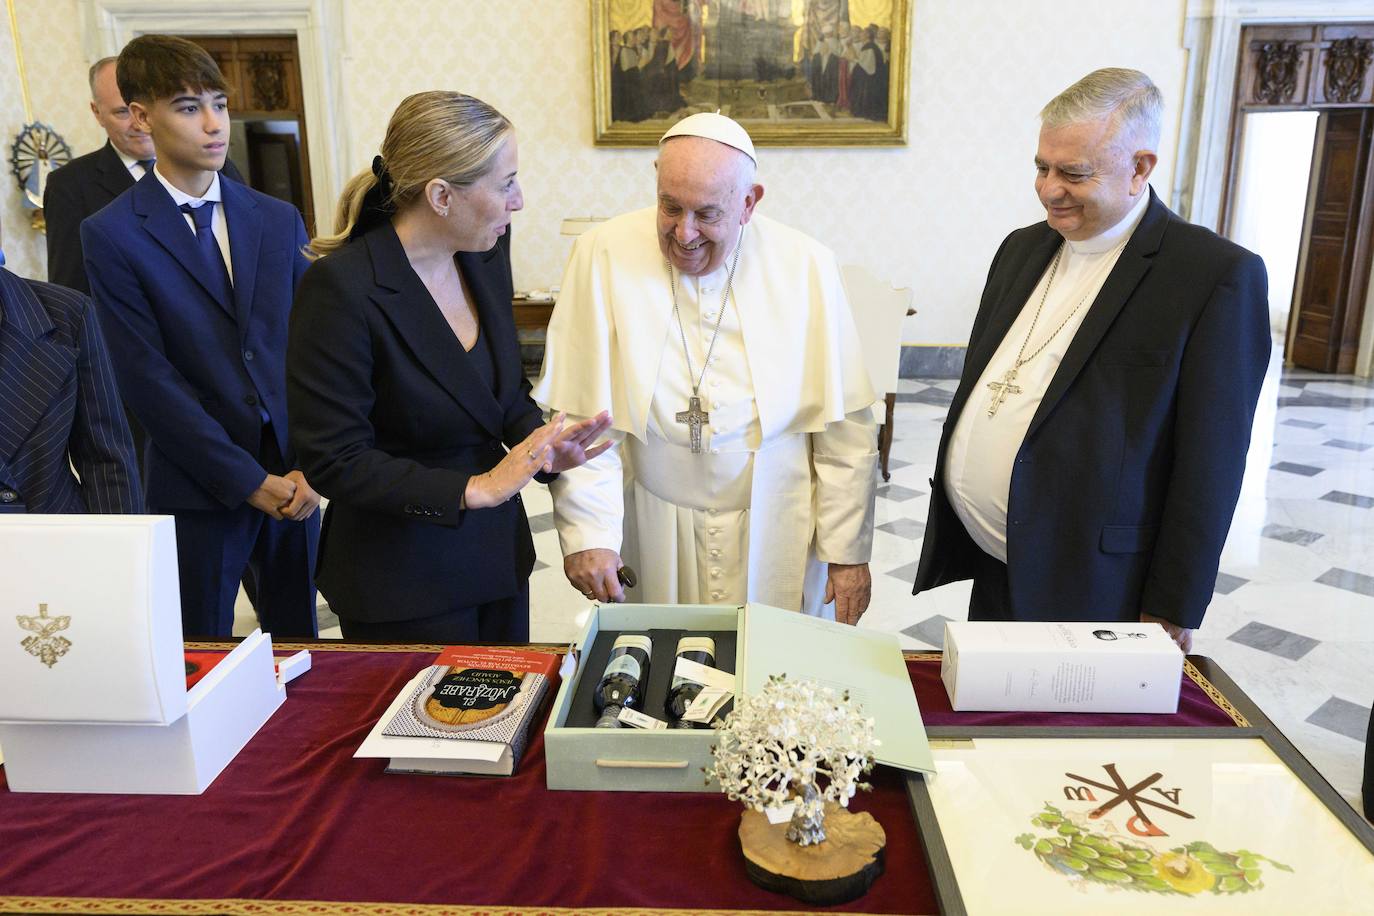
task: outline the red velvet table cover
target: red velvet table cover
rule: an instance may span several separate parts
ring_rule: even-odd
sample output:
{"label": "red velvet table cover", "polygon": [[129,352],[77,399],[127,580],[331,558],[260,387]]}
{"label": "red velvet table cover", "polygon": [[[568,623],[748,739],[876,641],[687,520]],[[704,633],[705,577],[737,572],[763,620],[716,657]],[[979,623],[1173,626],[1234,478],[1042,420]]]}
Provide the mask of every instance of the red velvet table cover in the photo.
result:
{"label": "red velvet table cover", "polygon": [[[433,660],[433,652],[361,651],[314,646],[313,670],[288,686],[288,700],[202,796],[69,795],[10,793],[0,772],[0,910],[7,912],[238,913],[394,913],[578,909],[796,910],[797,901],[761,890],[747,880],[736,836],[741,807],[718,794],[554,792],[546,790],[542,734],[535,737],[516,776],[492,779],[384,774],[382,759],[353,759],[352,754],[408,678]],[[874,792],[857,797],[853,809],[872,813],[887,831],[886,870],[866,896],[836,911],[929,914],[937,909],[900,773],[881,766],[873,773]],[[909,667],[927,724],[972,723],[964,715],[950,713],[935,662],[912,658]],[[1145,717],[1163,724],[1218,724],[1217,709],[1195,683],[1185,680],[1185,704],[1179,716]]]}

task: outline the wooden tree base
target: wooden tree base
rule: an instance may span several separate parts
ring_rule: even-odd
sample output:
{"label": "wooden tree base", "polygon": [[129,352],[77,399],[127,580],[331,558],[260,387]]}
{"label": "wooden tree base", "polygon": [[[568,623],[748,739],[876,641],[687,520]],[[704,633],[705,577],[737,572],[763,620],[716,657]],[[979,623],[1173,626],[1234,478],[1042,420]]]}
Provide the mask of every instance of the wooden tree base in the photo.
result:
{"label": "wooden tree base", "polygon": [[789,895],[808,904],[831,905],[851,901],[865,894],[884,869],[885,831],[869,813],[855,813],[827,803],[824,824],[827,839],[820,844],[802,847],[786,839],[787,824],[770,825],[765,815],[751,810],[744,811],[739,829],[739,836],[748,875],[753,882],[764,889]]}

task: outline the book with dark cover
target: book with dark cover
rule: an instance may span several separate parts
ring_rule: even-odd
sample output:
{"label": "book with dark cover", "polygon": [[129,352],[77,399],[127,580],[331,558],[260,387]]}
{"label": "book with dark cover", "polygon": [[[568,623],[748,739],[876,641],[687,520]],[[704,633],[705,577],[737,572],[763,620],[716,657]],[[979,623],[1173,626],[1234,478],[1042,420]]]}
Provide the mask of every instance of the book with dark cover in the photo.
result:
{"label": "book with dark cover", "polygon": [[462,773],[508,776],[515,771],[528,743],[530,728],[540,709],[559,659],[555,654],[496,648],[452,647],[440,654],[433,665],[418,674],[403,691],[404,699],[384,716],[380,734],[392,760],[387,772]]}

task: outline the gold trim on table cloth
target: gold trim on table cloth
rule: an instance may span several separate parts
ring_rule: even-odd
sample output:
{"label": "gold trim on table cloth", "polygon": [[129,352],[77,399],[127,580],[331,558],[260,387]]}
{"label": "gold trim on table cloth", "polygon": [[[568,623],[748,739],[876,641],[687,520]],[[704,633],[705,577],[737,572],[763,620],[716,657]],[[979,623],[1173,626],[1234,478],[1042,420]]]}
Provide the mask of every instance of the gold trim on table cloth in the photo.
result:
{"label": "gold trim on table cloth", "polygon": [[691,914],[726,914],[730,916],[801,916],[814,911],[762,911],[715,909],[605,908],[527,907],[367,902],[238,899],[192,899],[13,897],[0,896],[0,910],[6,913],[30,913],[139,914],[179,916],[329,916],[436,916],[443,913],[461,916],[540,916],[547,914],[581,914],[585,916],[637,916],[651,914],[666,916],[687,916]]}

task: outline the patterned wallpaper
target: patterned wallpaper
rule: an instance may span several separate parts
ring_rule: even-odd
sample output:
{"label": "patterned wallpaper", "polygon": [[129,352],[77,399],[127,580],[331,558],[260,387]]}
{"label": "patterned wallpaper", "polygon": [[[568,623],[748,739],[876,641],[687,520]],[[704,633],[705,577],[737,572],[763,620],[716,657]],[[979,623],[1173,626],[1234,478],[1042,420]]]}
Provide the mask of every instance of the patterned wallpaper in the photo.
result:
{"label": "patterned wallpaper", "polygon": [[[104,134],[89,111],[89,93],[86,74],[91,61],[86,60],[81,48],[78,0],[15,0],[15,9],[34,118],[48,124],[67,141],[75,156],[91,151],[104,141]],[[9,269],[24,276],[46,279],[46,251],[43,236],[29,228],[30,212],[22,208],[22,197],[10,169],[11,146],[26,120],[14,48],[7,18],[0,9],[0,152],[0,234]]]}
{"label": "patterned wallpaper", "polygon": [[[761,149],[760,179],[767,189],[761,211],[803,229],[833,247],[844,263],[858,263],[901,286],[913,287],[918,315],[907,320],[905,341],[954,345],[965,342],[990,260],[1005,233],[1042,217],[1032,187],[1037,110],[1053,95],[1089,70],[1105,65],[1133,66],[1152,74],[1170,106],[1155,187],[1168,196],[1186,56],[1180,45],[1185,0],[1146,4],[1123,0],[915,0],[908,147],[892,149]],[[516,287],[556,285],[572,241],[557,234],[565,216],[612,215],[652,203],[653,151],[593,147],[588,0],[389,0],[381,4],[347,0],[344,9],[343,96],[352,132],[343,159],[350,172],[370,164],[392,109],[408,92],[437,87],[455,88],[483,97],[517,124],[526,210],[515,218]],[[97,143],[97,129],[85,108],[84,61],[75,24],[77,0],[16,0],[36,109],[83,152]],[[18,271],[43,276],[41,244],[19,219],[16,185],[6,177],[2,193],[7,255]],[[0,92],[0,125],[9,143],[23,118],[16,92]],[[0,36],[0,85],[10,87],[15,73],[9,35]]]}

